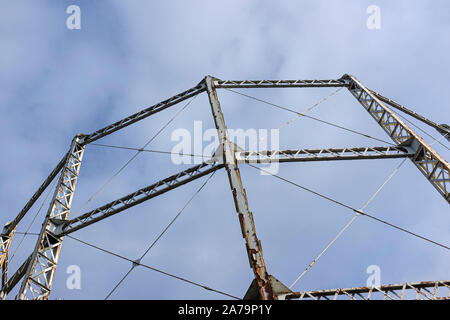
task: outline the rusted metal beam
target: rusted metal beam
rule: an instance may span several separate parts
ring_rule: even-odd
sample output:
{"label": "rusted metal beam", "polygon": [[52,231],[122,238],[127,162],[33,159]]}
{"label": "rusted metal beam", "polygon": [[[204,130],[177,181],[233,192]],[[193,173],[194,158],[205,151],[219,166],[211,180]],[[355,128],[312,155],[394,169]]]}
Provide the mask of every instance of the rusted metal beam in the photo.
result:
{"label": "rusted metal beam", "polygon": [[203,81],[196,86],[192,88],[163,101],[158,103],[139,112],[125,118],[88,135],[84,135],[81,141],[83,145],[90,143],[99,139],[114,132],[130,125],[145,118],[161,111],[165,109],[205,91],[205,85]]}
{"label": "rusted metal beam", "polygon": [[263,257],[261,244],[257,237],[252,213],[249,211],[246,193],[243,187],[235,155],[234,145],[228,138],[228,133],[215,88],[214,83],[214,79],[210,76],[206,76],[205,81],[208,95],[218,135],[223,156],[223,160],[228,175],[229,181],[233,196],[236,210],[239,218],[242,234],[245,239],[250,266],[253,270],[260,298],[264,300],[277,298],[273,292],[272,285]]}
{"label": "rusted metal beam", "polygon": [[6,262],[7,264],[8,254],[9,248],[10,246],[16,230],[16,227],[10,229],[10,224],[12,223],[7,223],[4,227],[2,234],[0,234],[0,267],[1,269]]}
{"label": "rusted metal beam", "polygon": [[379,287],[361,287],[311,291],[297,292],[286,295],[285,299],[314,300],[319,300],[322,298],[328,300],[348,299],[355,300],[371,300],[378,299],[401,300],[407,300],[411,299],[405,295],[412,292],[417,300],[423,299],[434,300],[445,300],[450,299],[450,280],[443,280],[441,281],[430,281],[411,283],[395,284],[383,285]]}
{"label": "rusted metal beam", "polygon": [[404,147],[416,155],[410,159],[449,204],[450,202],[450,167],[447,161],[442,158],[438,153],[410,128],[400,120],[398,116],[394,113],[378,98],[371,91],[365,87],[354,77],[350,75],[345,75],[341,78],[348,81],[348,89],[361,104],[372,116],[398,146]]}
{"label": "rusted metal beam", "polygon": [[367,147],[345,148],[306,149],[290,150],[253,151],[240,152],[240,151],[235,152],[238,163],[251,163],[292,162],[324,161],[343,160],[385,159],[413,157],[415,153],[409,153],[408,150],[402,147],[389,147]]}
{"label": "rusted metal beam", "polygon": [[2,266],[2,276],[1,285],[1,289],[0,291],[4,291],[4,289],[5,289],[8,277],[8,268],[9,262],[8,258],[8,254],[7,252],[5,260]]}
{"label": "rusted metal beam", "polygon": [[31,299],[44,300],[48,299],[50,293],[62,243],[64,237],[56,237],[52,232],[57,226],[55,221],[66,221],[69,215],[75,188],[84,151],[84,147],[81,143],[79,134],[72,141],[68,156],[61,174],[52,200],[30,260],[30,262],[25,273],[25,277],[20,288],[17,298],[27,300]]}
{"label": "rusted metal beam", "polygon": [[178,173],[125,196],[79,216],[59,225],[59,227],[53,231],[56,236],[60,237],[71,233],[86,227],[94,223],[109,217],[139,204],[176,188],[206,175],[223,167],[223,164],[207,163],[205,162]]}

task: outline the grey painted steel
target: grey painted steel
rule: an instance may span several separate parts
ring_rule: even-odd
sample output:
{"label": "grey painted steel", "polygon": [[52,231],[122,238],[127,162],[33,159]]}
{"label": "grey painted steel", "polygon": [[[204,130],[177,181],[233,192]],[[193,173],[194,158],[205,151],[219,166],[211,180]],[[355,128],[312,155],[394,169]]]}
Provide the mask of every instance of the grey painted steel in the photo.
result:
{"label": "grey painted steel", "polygon": [[102,206],[63,223],[55,232],[57,236],[63,236],[86,227],[94,223],[116,214],[157,196],[204,176],[223,167],[223,164],[211,164],[205,162],[178,173],[139,190]]}
{"label": "grey painted steel", "polygon": [[23,299],[27,300],[32,299],[40,300],[47,299],[50,293],[62,243],[64,237],[57,237],[52,232],[56,226],[56,221],[66,221],[69,215],[74,192],[84,151],[84,146],[80,144],[80,136],[76,136],[73,140],[70,149],[69,154],[67,158],[48,211],[35,247],[31,256],[30,262],[25,273],[25,277],[20,288],[17,299]]}
{"label": "grey painted steel", "polygon": [[[448,125],[439,125],[390,100],[366,88],[352,75],[345,75],[338,80],[220,80],[208,76],[196,86],[179,94],[88,135],[78,135],[72,142],[69,153],[64,157],[23,208],[14,221],[6,224],[0,237],[0,265],[3,269],[2,278],[2,298],[13,289],[20,279],[24,278],[17,299],[48,299],[64,235],[73,232],[196,179],[221,168],[226,168],[241,227],[242,234],[245,239],[249,262],[255,276],[254,284],[256,296],[262,299],[293,298],[343,296],[351,298],[364,297],[362,293],[369,293],[369,298],[374,289],[366,287],[293,293],[285,292],[282,296],[276,292],[272,276],[267,272],[262,253],[261,244],[257,237],[252,214],[249,209],[245,190],[242,185],[238,163],[289,162],[393,158],[409,157],[430,182],[445,198],[449,203],[449,164],[396,116],[383,102],[388,104],[432,126],[445,136],[450,132]],[[85,145],[196,95],[204,91],[207,92],[219,137],[222,153],[215,156],[223,157],[223,162],[206,162],[183,171],[71,220],[68,217]],[[397,145],[396,147],[331,148],[325,149],[280,150],[256,152],[240,152],[228,138],[227,130],[215,88],[300,88],[302,87],[346,87],[389,135]],[[61,170],[61,175],[35,247],[32,253],[11,278],[7,280],[7,255],[16,226],[42,193]],[[393,291],[411,289],[429,299],[437,299],[437,288],[449,288],[449,281],[436,281],[382,286],[380,290],[389,298],[391,293],[400,298],[404,296]],[[429,288],[435,287],[435,291],[431,292]]]}
{"label": "grey painted steel", "polygon": [[370,90],[365,87],[354,77],[350,75],[345,75],[342,79],[346,79],[349,83],[348,89],[353,95],[385,131],[398,146],[403,146],[416,154],[410,159],[449,204],[450,202],[450,174],[450,166],[438,153],[410,128],[400,120],[398,116],[394,113],[377,98]]}
{"label": "grey painted steel", "polygon": [[342,79],[330,80],[225,80],[213,79],[213,83],[212,83],[215,88],[291,88],[314,87],[345,87],[349,84]]}
{"label": "grey painted steel", "polygon": [[447,124],[438,124],[422,116],[400,104],[374,91],[370,90],[377,98],[393,107],[405,113],[426,124],[432,127],[438,131],[441,135],[445,136],[448,141],[450,141],[450,130]]}
{"label": "grey painted steel", "polygon": [[87,144],[97,140],[118,130],[128,126],[147,117],[163,110],[198,94],[205,90],[205,86],[203,82],[200,82],[198,85],[192,88],[152,106],[145,109],[141,111],[116,122],[93,133],[84,136],[82,142],[80,143]]}
{"label": "grey painted steel", "polygon": [[247,163],[298,162],[321,161],[350,160],[381,159],[403,158],[408,157],[413,157],[415,153],[409,153],[408,150],[402,147],[366,147],[344,148],[305,149],[291,150],[275,150],[267,151],[235,152],[238,163]]}

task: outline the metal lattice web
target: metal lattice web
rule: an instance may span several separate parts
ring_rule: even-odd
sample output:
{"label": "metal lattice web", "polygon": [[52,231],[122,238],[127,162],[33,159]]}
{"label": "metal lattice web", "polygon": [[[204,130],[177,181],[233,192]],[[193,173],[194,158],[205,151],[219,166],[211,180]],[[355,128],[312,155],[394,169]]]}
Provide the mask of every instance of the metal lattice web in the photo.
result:
{"label": "metal lattice web", "polygon": [[[450,204],[450,187],[449,164],[430,146],[436,142],[449,149],[443,142],[450,141],[449,125],[440,125],[365,87],[353,76],[347,74],[336,80],[222,80],[207,76],[197,85],[190,89],[103,128],[87,135],[79,134],[72,141],[69,150],[19,213],[14,220],[6,224],[0,236],[0,265],[2,269],[2,284],[0,298],[6,299],[7,294],[22,280],[16,299],[49,299],[62,243],[65,236],[101,251],[131,262],[133,266],[109,294],[114,291],[136,266],[141,266],[191,284],[236,299],[240,298],[202,284],[174,275],[141,263],[141,259],[153,246],[218,170],[224,168],[227,172],[250,264],[255,277],[243,299],[433,299],[448,299],[450,295],[450,281],[446,280],[340,289],[298,292],[293,292],[267,271],[260,243],[256,233],[252,213],[249,209],[247,198],[240,175],[239,165],[247,165],[263,171],[255,165],[260,163],[326,161],[398,158],[409,159],[446,201]],[[134,148],[97,144],[93,142],[181,102],[189,100],[176,116],[198,95],[204,91],[208,96],[220,144],[215,154],[208,160],[92,210],[69,219],[71,205],[86,145],[91,144],[98,146],[128,149],[138,151],[119,171],[125,167],[141,152],[168,152],[145,149],[156,136],[141,148]],[[385,143],[387,146],[283,150],[243,151],[230,141],[216,89],[224,89],[296,114],[286,125],[302,116]],[[127,258],[74,237],[72,233],[195,180],[209,175],[204,183],[138,260]],[[307,112],[343,88],[347,89],[390,137],[393,143],[332,123],[306,115]],[[21,234],[37,236],[35,247],[29,256],[12,276],[8,277],[9,249],[17,228],[18,224],[53,181],[57,184],[39,234],[26,232]],[[323,99],[303,113],[232,90],[250,88],[331,88],[338,88],[330,96]],[[355,215],[336,237],[305,271],[305,273],[358,216],[364,216],[449,250],[448,246],[424,237],[385,221],[363,211],[365,207],[357,209],[279,176],[271,174],[275,177],[353,211]],[[428,144],[413,130],[402,121],[403,117],[389,108],[394,108],[436,129],[442,137]],[[413,124],[428,136],[432,136]],[[167,123],[156,135],[166,127]]]}

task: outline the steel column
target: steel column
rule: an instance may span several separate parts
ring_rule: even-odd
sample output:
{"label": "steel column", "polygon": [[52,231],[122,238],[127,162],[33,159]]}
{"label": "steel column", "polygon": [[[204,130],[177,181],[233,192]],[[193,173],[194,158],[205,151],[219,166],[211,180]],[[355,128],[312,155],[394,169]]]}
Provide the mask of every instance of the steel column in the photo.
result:
{"label": "steel column", "polygon": [[277,299],[273,292],[272,286],[269,275],[267,271],[263,257],[261,244],[257,237],[254,223],[253,216],[248,207],[248,203],[245,191],[243,187],[235,155],[234,144],[229,141],[227,129],[213,82],[213,78],[208,75],[205,79],[207,91],[219,139],[220,145],[223,155],[223,159],[228,175],[230,185],[234,199],[236,210],[238,214],[243,236],[246,242],[246,247],[250,265],[253,270],[261,299],[265,300],[270,299]]}
{"label": "steel column", "polygon": [[55,271],[59,256],[63,238],[55,236],[53,232],[60,223],[67,220],[69,215],[74,192],[84,151],[84,147],[81,143],[80,134],[72,140],[71,147],[53,197],[34,250],[31,255],[30,262],[25,273],[25,277],[20,288],[17,299],[38,299],[36,300],[48,299],[51,289]]}

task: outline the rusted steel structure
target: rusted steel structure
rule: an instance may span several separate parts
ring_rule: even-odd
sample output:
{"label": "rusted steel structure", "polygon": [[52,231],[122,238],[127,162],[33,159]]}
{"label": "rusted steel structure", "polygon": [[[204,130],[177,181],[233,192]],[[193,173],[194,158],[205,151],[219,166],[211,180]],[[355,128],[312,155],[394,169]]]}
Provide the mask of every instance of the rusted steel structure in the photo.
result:
{"label": "rusted steel structure", "polygon": [[[250,265],[254,278],[244,298],[249,299],[336,299],[342,297],[353,299],[369,299],[376,293],[381,293],[384,299],[404,299],[406,291],[414,291],[419,296],[428,299],[449,298],[438,294],[440,288],[449,289],[450,281],[441,281],[387,285],[376,288],[367,287],[303,292],[292,292],[277,279],[269,273],[265,264],[260,240],[258,239],[252,213],[249,208],[238,165],[249,163],[323,161],[394,158],[409,158],[449,204],[450,200],[449,189],[450,185],[449,164],[415,132],[404,123],[386,104],[403,112],[433,127],[449,140],[450,128],[444,124],[438,125],[403,106],[363,86],[354,76],[345,75],[338,79],[329,80],[222,80],[207,76],[194,87],[90,134],[78,134],[73,140],[67,153],[38,189],[13,221],[7,223],[0,235],[0,266],[2,270],[2,287],[0,291],[4,298],[23,279],[16,299],[49,299],[55,272],[64,236],[100,221],[222,168],[226,169]],[[207,93],[220,143],[219,148],[212,159],[164,179],[74,218],[69,218],[71,204],[86,145],[203,92]],[[241,151],[228,137],[227,128],[217,94],[217,89],[226,88],[321,88],[326,87],[345,87],[380,125],[394,142],[395,146],[255,151]],[[56,188],[33,251],[12,276],[8,278],[8,252],[18,224],[59,173]]]}

